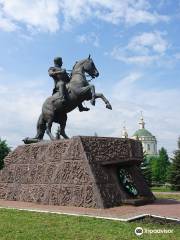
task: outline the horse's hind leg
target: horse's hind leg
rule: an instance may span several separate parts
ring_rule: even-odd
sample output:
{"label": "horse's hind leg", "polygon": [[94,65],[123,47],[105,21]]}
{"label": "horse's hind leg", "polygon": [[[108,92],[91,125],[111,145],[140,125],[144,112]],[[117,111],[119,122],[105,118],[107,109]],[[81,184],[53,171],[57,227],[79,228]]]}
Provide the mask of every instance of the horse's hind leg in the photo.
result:
{"label": "horse's hind leg", "polygon": [[42,140],[46,129],[46,123],[44,119],[42,113],[39,117],[37,124],[37,133],[35,137],[35,139],[37,139]]}
{"label": "horse's hind leg", "polygon": [[66,135],[65,130],[67,118],[67,114],[66,114],[62,116],[61,116],[60,120],[59,124],[60,122],[60,135],[62,135],[65,139],[69,139],[70,138]]}
{"label": "horse's hind leg", "polygon": [[55,138],[52,134],[51,131],[52,125],[52,121],[50,121],[46,123],[46,132],[48,136],[49,136],[51,140],[55,140]]}

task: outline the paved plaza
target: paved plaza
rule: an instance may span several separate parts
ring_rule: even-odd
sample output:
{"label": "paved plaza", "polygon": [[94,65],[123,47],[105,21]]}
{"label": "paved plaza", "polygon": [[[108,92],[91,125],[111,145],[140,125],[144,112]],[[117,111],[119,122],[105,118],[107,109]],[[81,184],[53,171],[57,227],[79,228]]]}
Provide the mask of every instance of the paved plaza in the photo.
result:
{"label": "paved plaza", "polygon": [[116,207],[105,209],[98,209],[78,207],[57,206],[53,205],[45,205],[27,202],[11,201],[0,200],[0,208],[13,208],[23,210],[42,212],[48,212],[52,213],[72,215],[81,216],[85,216],[116,220],[127,221],[133,218],[138,218],[139,216],[152,215],[158,216],[160,217],[171,218],[180,220],[180,201],[171,200],[163,199],[157,199],[153,204],[149,204],[142,206],[135,206],[127,205]]}

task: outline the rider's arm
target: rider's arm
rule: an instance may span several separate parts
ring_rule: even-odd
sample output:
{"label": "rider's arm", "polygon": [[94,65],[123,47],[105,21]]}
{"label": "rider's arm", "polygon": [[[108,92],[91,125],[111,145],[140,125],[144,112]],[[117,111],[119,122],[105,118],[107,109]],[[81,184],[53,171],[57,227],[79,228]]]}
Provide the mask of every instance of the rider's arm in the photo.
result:
{"label": "rider's arm", "polygon": [[55,70],[54,72],[55,69],[53,68],[49,68],[48,73],[50,77],[53,77],[54,75]]}
{"label": "rider's arm", "polygon": [[60,69],[56,70],[58,69],[51,67],[53,68],[49,68],[48,73],[50,77],[52,77],[58,74],[63,73],[66,71],[64,69]]}

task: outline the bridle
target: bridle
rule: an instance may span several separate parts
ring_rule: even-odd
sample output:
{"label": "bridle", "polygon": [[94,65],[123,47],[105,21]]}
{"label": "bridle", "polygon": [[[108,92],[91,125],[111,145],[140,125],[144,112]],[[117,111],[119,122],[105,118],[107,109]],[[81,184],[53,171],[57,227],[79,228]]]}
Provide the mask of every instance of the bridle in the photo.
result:
{"label": "bridle", "polygon": [[[82,74],[81,72],[75,71],[74,73],[73,70],[67,70],[68,73],[69,71],[69,75],[72,76],[72,75],[77,74],[82,75],[80,76],[87,78],[85,77],[89,77],[91,78],[85,81],[91,82],[94,78],[89,74],[84,73],[86,74]],[[86,59],[80,63],[79,64],[80,67],[83,63],[84,65],[85,60],[86,61],[88,60]],[[76,63],[75,64],[73,68],[74,70],[74,68],[78,62]],[[71,73],[73,72],[73,74]]]}
{"label": "bridle", "polygon": [[[87,80],[86,78],[86,81],[90,82],[95,78],[92,77],[88,74],[83,74],[80,72],[73,72],[73,75],[78,74],[82,76],[83,78],[86,77],[84,78],[89,77],[91,78]],[[70,70],[67,71],[71,72],[70,74],[72,77],[72,73],[71,75],[72,71]]]}

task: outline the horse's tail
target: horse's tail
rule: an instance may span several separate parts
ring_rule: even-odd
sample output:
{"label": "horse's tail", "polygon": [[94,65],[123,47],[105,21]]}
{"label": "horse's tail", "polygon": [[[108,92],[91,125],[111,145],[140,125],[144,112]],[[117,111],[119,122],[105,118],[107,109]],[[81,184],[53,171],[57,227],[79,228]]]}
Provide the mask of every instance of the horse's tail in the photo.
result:
{"label": "horse's tail", "polygon": [[40,140],[43,139],[44,134],[46,129],[46,122],[44,118],[43,119],[43,115],[41,112],[41,116],[40,114],[37,124],[37,133],[35,138],[40,139]]}

